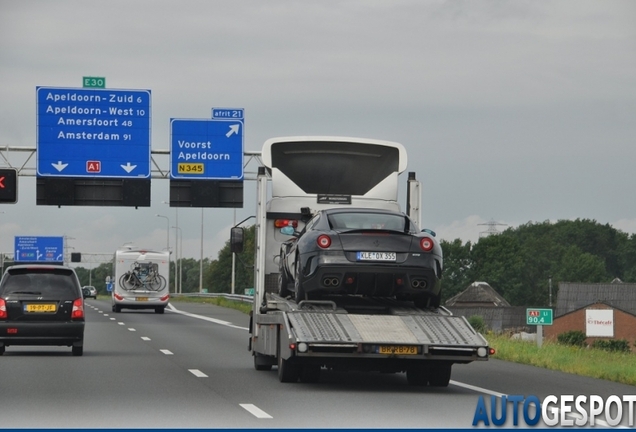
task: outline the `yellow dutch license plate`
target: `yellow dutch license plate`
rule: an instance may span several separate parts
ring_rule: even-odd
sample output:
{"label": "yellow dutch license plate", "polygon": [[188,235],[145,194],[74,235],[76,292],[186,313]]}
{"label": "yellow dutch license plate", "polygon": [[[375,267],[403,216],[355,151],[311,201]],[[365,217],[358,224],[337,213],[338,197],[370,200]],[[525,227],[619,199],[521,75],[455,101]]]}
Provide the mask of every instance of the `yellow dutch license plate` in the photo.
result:
{"label": "yellow dutch license plate", "polygon": [[202,163],[179,163],[178,165],[177,163],[178,173],[181,174],[204,174],[204,164]]}
{"label": "yellow dutch license plate", "polygon": [[137,296],[136,301],[148,301],[148,297],[138,297]]}
{"label": "yellow dutch license plate", "polygon": [[38,304],[26,304],[24,307],[25,312],[55,313],[56,311],[56,304],[55,304],[36,303]]}
{"label": "yellow dutch license plate", "polygon": [[380,345],[379,348],[379,354],[396,355],[417,355],[418,351],[416,346],[406,346],[384,345]]}

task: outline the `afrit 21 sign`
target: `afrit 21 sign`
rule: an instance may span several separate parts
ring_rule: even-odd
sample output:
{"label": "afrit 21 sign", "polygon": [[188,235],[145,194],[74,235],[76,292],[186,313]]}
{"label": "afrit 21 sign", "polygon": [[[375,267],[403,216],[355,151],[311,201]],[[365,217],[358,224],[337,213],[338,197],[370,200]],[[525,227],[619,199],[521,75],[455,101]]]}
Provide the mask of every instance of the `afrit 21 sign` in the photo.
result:
{"label": "afrit 21 sign", "polygon": [[636,401],[636,395],[614,395],[604,398],[598,395],[548,395],[541,401],[536,395],[502,395],[490,397],[490,405],[487,398],[479,396],[472,424],[474,426],[495,426],[504,427],[517,426],[521,427],[543,425],[551,427],[592,426],[610,427],[621,426],[634,427],[634,408]]}

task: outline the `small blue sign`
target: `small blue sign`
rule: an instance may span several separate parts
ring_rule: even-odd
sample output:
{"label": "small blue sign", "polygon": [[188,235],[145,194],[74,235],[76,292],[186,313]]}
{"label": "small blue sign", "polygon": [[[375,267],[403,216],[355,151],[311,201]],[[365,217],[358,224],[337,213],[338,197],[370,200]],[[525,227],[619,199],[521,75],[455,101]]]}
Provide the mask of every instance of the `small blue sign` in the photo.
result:
{"label": "small blue sign", "polygon": [[106,288],[108,292],[112,292],[113,288],[113,283],[111,282],[107,282],[106,284]]}
{"label": "small blue sign", "polygon": [[212,108],[212,119],[244,119],[244,109],[240,108]]}
{"label": "small blue sign", "polygon": [[64,237],[41,236],[37,237],[19,236],[15,236],[14,253],[14,260],[17,262],[64,262]]}
{"label": "small blue sign", "polygon": [[98,177],[121,178],[150,178],[151,145],[150,141],[151,99],[150,90],[130,90],[36,87],[37,99],[37,147],[36,176],[41,177]]}
{"label": "small blue sign", "polygon": [[190,179],[243,180],[243,131],[244,121],[239,119],[171,119],[170,178],[175,179]]}

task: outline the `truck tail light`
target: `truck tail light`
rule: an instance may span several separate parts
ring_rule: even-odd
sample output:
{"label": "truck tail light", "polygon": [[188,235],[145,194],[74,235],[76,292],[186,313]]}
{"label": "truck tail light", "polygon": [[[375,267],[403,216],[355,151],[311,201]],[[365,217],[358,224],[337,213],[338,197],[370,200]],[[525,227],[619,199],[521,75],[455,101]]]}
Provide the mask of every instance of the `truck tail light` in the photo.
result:
{"label": "truck tail light", "polygon": [[0,298],[0,319],[7,319],[8,317],[6,306],[6,303],[4,299]]}
{"label": "truck tail light", "polygon": [[75,320],[78,319],[84,319],[84,308],[83,299],[81,298],[77,298],[73,303],[71,315],[71,319]]}
{"label": "truck tail light", "polygon": [[169,299],[170,295],[168,294],[165,295],[160,298],[161,301],[165,301]]}
{"label": "truck tail light", "polygon": [[325,249],[329,247],[331,244],[331,239],[328,235],[322,234],[324,235],[320,235],[317,239],[317,245],[321,248]]}
{"label": "truck tail light", "polygon": [[297,228],[298,224],[298,220],[284,219],[275,219],[274,224],[275,228],[281,228],[289,226],[290,227]]}

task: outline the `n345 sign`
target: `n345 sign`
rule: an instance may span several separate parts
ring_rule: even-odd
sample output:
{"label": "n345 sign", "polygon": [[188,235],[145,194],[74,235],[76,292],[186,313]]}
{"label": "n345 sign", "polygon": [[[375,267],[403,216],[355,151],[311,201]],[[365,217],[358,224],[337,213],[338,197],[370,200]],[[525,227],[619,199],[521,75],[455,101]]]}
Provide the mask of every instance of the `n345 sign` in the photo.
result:
{"label": "n345 sign", "polygon": [[548,309],[528,308],[526,314],[526,321],[527,325],[553,325],[553,313],[552,309]]}

